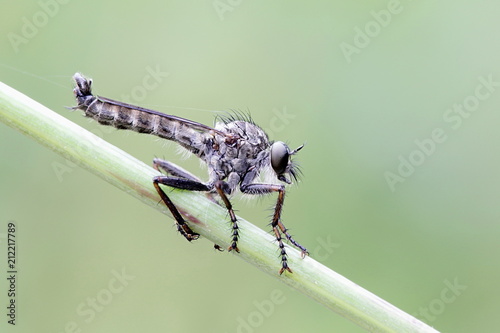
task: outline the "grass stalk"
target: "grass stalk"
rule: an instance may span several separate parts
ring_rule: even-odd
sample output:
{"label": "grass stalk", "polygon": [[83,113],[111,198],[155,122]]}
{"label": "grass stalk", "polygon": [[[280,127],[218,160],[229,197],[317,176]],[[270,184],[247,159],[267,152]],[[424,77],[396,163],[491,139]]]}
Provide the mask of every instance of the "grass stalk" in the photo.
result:
{"label": "grass stalk", "polygon": [[[152,184],[152,177],[159,174],[154,169],[12,88],[0,82],[0,120],[9,126],[20,131],[75,163],[150,206],[170,216],[167,208],[159,203],[159,198]],[[320,303],[324,306],[371,332],[419,332],[424,333],[437,331],[309,257],[301,259],[299,252],[291,248],[287,248],[290,264],[295,273],[291,274],[285,272],[281,277],[278,273],[280,265],[277,255],[277,248],[272,236],[238,216],[240,226],[245,233],[238,243],[241,253],[235,255]],[[174,190],[168,194],[184,214],[193,230],[216,244],[227,247],[230,237],[226,210],[209,200],[203,194],[186,191]]]}

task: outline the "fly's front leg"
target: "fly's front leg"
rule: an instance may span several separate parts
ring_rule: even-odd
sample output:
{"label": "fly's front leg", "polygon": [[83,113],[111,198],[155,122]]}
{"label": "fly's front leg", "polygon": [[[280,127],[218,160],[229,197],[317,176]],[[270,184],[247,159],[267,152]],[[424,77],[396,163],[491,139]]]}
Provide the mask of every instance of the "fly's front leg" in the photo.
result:
{"label": "fly's front leg", "polygon": [[274,192],[278,192],[278,197],[272,220],[271,225],[280,249],[282,267],[279,272],[281,275],[285,270],[291,273],[293,272],[288,265],[286,252],[281,233],[281,231],[291,243],[302,251],[302,258],[309,253],[305,248],[293,239],[284,225],[281,221],[281,216],[285,194],[285,189],[283,185],[265,184],[247,184],[243,183],[241,186],[242,193],[258,195],[267,194]]}
{"label": "fly's front leg", "polygon": [[184,219],[176,207],[159,185],[160,184],[180,189],[196,191],[209,191],[210,187],[200,182],[194,180],[182,178],[166,176],[157,176],[153,178],[153,183],[162,200],[169,209],[175,219],[178,231],[189,241],[195,240],[199,238],[199,234],[195,233],[191,229],[186,223]]}

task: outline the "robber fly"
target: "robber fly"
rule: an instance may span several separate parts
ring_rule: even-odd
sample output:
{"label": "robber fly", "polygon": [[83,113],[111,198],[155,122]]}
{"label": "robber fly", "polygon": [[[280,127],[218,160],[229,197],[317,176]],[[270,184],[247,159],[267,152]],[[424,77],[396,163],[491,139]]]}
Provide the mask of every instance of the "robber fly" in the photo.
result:
{"label": "robber fly", "polygon": [[232,225],[232,236],[228,251],[239,251],[238,247],[239,231],[238,222],[231,203],[228,197],[238,189],[243,193],[253,195],[262,195],[276,192],[278,196],[272,217],[271,226],[280,250],[281,262],[280,275],[285,271],[292,272],[287,262],[287,255],[282,237],[283,233],[287,240],[301,251],[303,257],[309,254],[307,249],[294,240],[282,222],[281,217],[285,195],[285,184],[270,184],[254,182],[261,172],[271,171],[276,179],[288,185],[297,179],[299,170],[290,157],[302,149],[303,145],[292,151],[284,142],[279,141],[273,142],[269,140],[266,133],[247,116],[238,114],[226,117],[219,117],[213,128],[194,121],[98,96],[93,95],[91,89],[92,80],[86,78],[78,72],[73,77],[76,83],[74,91],[78,105],[72,109],[84,110],[85,116],[90,117],[102,124],[143,133],[155,135],[168,140],[174,141],[205,162],[208,168],[209,180],[204,182],[182,168],[170,162],[155,158],[153,164],[156,169],[166,171],[167,175],[156,176],[151,180],[159,195],[174,217],[178,231],[189,241],[198,239],[200,235],[192,231],[174,204],[159,185],[164,185],[180,189],[218,194],[227,209]]}

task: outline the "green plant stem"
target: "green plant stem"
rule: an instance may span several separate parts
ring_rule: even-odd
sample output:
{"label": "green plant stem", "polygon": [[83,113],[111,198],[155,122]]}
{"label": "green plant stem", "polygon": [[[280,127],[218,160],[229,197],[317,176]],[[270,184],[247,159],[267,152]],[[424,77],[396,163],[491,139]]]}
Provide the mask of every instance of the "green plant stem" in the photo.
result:
{"label": "green plant stem", "polygon": [[[166,207],[158,203],[159,199],[152,183],[152,177],[158,174],[157,171],[63,117],[57,114],[19,92],[0,82],[0,120],[10,126],[33,138],[37,141],[152,207],[170,215]],[[364,289],[309,257],[302,260],[298,251],[288,247],[289,261],[294,273],[285,272],[281,277],[278,273],[280,264],[277,258],[277,248],[272,236],[238,216],[241,229],[245,231],[239,242],[240,254],[234,254],[284,283],[292,287],[371,332],[438,332],[432,328]],[[193,230],[215,243],[225,247],[228,245],[230,228],[227,219],[227,211],[201,194],[187,191],[174,190],[168,194],[186,217]]]}

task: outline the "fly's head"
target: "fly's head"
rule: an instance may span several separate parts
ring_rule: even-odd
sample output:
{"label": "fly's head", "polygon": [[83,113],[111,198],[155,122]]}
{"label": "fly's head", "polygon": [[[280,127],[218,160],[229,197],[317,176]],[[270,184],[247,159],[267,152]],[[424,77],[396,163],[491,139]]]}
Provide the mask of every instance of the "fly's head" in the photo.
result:
{"label": "fly's head", "polygon": [[303,144],[294,150],[291,151],[285,143],[280,141],[275,141],[271,146],[270,153],[270,157],[271,165],[278,179],[288,184],[291,184],[291,179],[285,177],[286,174],[289,174],[292,179],[296,180],[300,172],[296,164],[292,161],[291,156],[295,154],[305,146]]}

